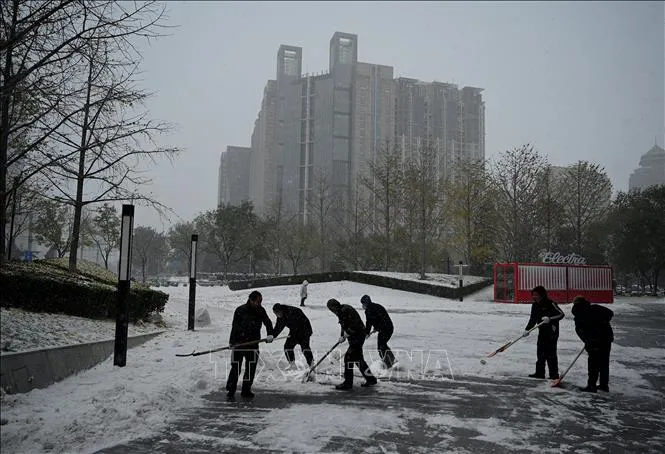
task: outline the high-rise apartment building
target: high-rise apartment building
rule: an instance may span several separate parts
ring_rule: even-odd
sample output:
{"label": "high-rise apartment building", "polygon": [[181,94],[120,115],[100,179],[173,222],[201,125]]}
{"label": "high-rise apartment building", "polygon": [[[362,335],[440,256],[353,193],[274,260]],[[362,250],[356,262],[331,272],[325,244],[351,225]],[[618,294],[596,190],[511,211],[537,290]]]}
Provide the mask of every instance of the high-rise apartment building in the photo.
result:
{"label": "high-rise apartment building", "polygon": [[444,167],[463,157],[483,158],[485,154],[484,104],[480,89],[436,82],[427,83],[405,78],[394,79],[393,66],[358,62],[358,39],[356,35],[336,32],[329,42],[329,69],[318,75],[302,75],[302,48],[294,46],[280,45],[277,55],[277,71],[275,80],[268,81],[252,136],[248,194],[259,214],[275,213],[278,208],[284,216],[299,216],[305,223],[319,207],[321,194],[333,202],[331,209],[341,211],[352,198],[360,176],[368,174],[370,163],[374,161],[381,147],[399,145],[406,159],[416,150],[418,142],[428,137],[435,140]]}
{"label": "high-rise apartment building", "polygon": [[221,153],[218,177],[218,206],[225,204],[237,205],[244,201],[249,199],[250,154],[251,148],[247,147],[227,146],[226,152]]}
{"label": "high-rise apartment building", "polygon": [[402,152],[403,158],[407,159],[418,150],[423,140],[431,140],[438,152],[440,170],[449,176],[455,162],[462,159],[483,159],[485,155],[485,147],[484,102],[481,94],[483,89],[471,87],[460,88],[453,84],[437,82],[430,83],[408,78],[399,78],[394,81],[396,86],[395,131],[395,142]]}
{"label": "high-rise apartment building", "polygon": [[269,204],[274,200],[275,192],[275,162],[276,158],[275,139],[276,113],[276,80],[269,80],[265,87],[260,111],[255,123],[251,139],[250,163],[249,168],[249,181],[248,198],[253,202],[256,213],[267,214],[270,208]]}

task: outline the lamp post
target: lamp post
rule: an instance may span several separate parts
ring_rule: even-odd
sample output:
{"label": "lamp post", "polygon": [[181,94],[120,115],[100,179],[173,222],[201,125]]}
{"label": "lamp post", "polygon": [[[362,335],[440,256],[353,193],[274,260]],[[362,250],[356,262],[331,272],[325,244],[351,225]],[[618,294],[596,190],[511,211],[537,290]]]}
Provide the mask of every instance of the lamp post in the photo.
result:
{"label": "lamp post", "polygon": [[190,265],[189,270],[189,299],[188,322],[188,330],[194,330],[195,326],[195,308],[196,286],[196,269],[198,234],[193,234],[191,238]]}
{"label": "lamp post", "polygon": [[16,176],[14,179],[12,202],[12,212],[10,225],[8,250],[7,259],[9,261],[11,261],[11,257],[14,241],[14,225],[16,213],[17,194],[17,190],[20,180],[20,176]]}
{"label": "lamp post", "polygon": [[470,265],[466,265],[461,261],[460,260],[458,265],[459,269],[459,301],[462,302],[463,300],[463,268],[468,266]]}
{"label": "lamp post", "polygon": [[114,365],[121,367],[126,365],[127,342],[128,328],[128,299],[130,287],[131,273],[131,254],[134,212],[134,205],[122,205],[122,216],[120,249],[118,283],[118,295],[116,311],[116,327],[114,351]]}

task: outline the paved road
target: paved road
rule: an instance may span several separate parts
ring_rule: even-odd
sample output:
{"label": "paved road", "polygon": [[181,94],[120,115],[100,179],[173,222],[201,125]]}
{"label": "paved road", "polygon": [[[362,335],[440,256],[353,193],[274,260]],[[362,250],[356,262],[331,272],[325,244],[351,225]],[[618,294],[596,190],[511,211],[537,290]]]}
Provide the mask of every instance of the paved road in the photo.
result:
{"label": "paved road", "polygon": [[[471,453],[488,452],[606,452],[661,453],[665,444],[665,361],[650,365],[630,360],[621,362],[642,372],[652,388],[640,395],[615,393],[586,394],[578,392],[576,386],[567,385],[562,389],[552,389],[547,382],[522,378],[493,380],[468,376],[446,381],[388,381],[370,390],[358,388],[351,393],[329,392],[313,395],[264,391],[252,401],[226,402],[224,393],[216,392],[206,396],[203,407],[186,410],[168,430],[149,438],[135,440],[102,450],[97,453],[200,453],[223,452],[243,453],[258,452],[396,452],[400,453],[451,452]],[[270,428],[271,422],[266,416],[272,412],[304,407],[306,413],[323,406],[354,406],[374,415],[397,410],[401,424],[399,430],[369,432],[365,438],[359,439],[341,433],[328,435],[324,445],[313,443],[311,449],[298,444],[277,449],[257,438],[257,434]],[[665,316],[662,305],[646,304],[642,312],[630,313],[618,320],[616,329],[621,330],[617,345],[665,349]],[[335,377],[328,377],[332,383],[339,380]]]}

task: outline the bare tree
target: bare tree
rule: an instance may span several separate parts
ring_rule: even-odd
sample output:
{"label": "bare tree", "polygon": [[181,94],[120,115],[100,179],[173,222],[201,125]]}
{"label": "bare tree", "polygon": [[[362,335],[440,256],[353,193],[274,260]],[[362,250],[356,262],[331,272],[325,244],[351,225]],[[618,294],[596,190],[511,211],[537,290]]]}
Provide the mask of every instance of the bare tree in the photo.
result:
{"label": "bare tree", "polygon": [[495,192],[491,184],[484,160],[462,160],[455,165],[454,180],[451,184],[451,214],[455,234],[453,243],[463,245],[462,251],[466,262],[475,270],[493,255],[494,247],[494,225],[496,221],[495,198]]}
{"label": "bare tree", "polygon": [[384,269],[389,270],[391,262],[392,235],[399,218],[399,207],[402,200],[402,188],[404,177],[401,154],[396,145],[385,143],[379,150],[374,161],[369,163],[369,176],[362,178],[362,183],[370,193],[370,203],[379,215],[375,217],[375,224],[384,237]]}
{"label": "bare tree", "polygon": [[610,207],[612,185],[605,171],[600,165],[578,160],[577,163],[565,169],[562,179],[563,209],[564,219],[570,226],[574,235],[574,250],[577,254],[584,255],[584,249],[586,237],[593,223],[603,219]]}
{"label": "bare tree", "polygon": [[409,211],[413,213],[415,222],[415,229],[418,239],[419,259],[419,270],[421,279],[425,279],[428,262],[428,249],[433,241],[438,238],[443,231],[446,211],[445,200],[445,185],[444,174],[439,165],[438,148],[431,138],[422,139],[416,153],[406,164],[404,176],[406,199]]}
{"label": "bare tree", "polygon": [[274,272],[278,276],[281,272],[281,267],[283,251],[283,246],[284,226],[285,222],[284,217],[285,214],[283,200],[283,193],[281,187],[278,187],[276,196],[269,206],[269,211],[265,219],[267,231],[267,241],[272,243],[272,251],[268,251],[272,259]]}
{"label": "bare tree", "polygon": [[44,190],[30,181],[20,185],[16,181],[20,180],[20,176],[16,176],[8,193],[6,210],[9,215],[9,221],[10,229],[6,232],[7,240],[7,258],[13,258],[10,254],[17,238],[25,232],[30,226],[32,220],[36,219],[35,214],[40,206],[42,199],[40,195]]}
{"label": "bare tree", "polygon": [[538,216],[537,206],[539,181],[547,162],[531,145],[527,144],[504,152],[495,165],[492,179],[497,191],[497,204],[498,214],[497,221],[498,245],[503,251],[503,258],[509,261],[532,260],[537,253],[538,235],[534,234],[540,227],[541,220]]}
{"label": "bare tree", "polygon": [[168,232],[167,237],[170,247],[174,254],[172,254],[181,261],[188,263],[191,255],[191,236],[196,230],[195,224],[192,222],[179,222],[172,226],[171,227]]}
{"label": "bare tree", "polygon": [[344,244],[342,248],[343,254],[346,260],[352,264],[354,270],[362,269],[361,264],[364,260],[362,251],[363,241],[370,227],[371,221],[369,203],[362,191],[361,179],[357,178],[354,183],[351,202],[344,214],[344,219],[334,218],[334,224],[339,226],[338,231]]}
{"label": "bare tree", "polygon": [[[99,14],[81,20],[81,27],[97,29],[80,47],[80,75],[67,82],[74,87],[81,87],[79,97],[70,96],[67,107],[55,110],[67,120],[52,134],[52,139],[63,150],[58,161],[43,169],[40,174],[55,190],[54,198],[74,206],[74,221],[69,263],[71,270],[76,267],[83,206],[93,203],[122,200],[142,201],[158,208],[162,205],[150,196],[139,193],[139,188],[150,181],[141,170],[141,161],[147,158],[152,163],[161,156],[171,157],[179,151],[174,148],[165,148],[158,145],[156,136],[169,132],[169,124],[149,120],[143,105],[149,94],[137,87],[136,77],[141,56],[136,50],[130,38],[138,34],[153,33],[141,23],[117,21],[116,27],[125,31],[123,36],[105,37],[106,29],[99,27],[100,23],[110,21],[123,14],[122,6],[110,2],[104,10],[93,10]],[[144,19],[156,26],[162,11],[146,11]],[[76,115],[69,115],[69,109],[76,111]]]}
{"label": "bare tree", "polygon": [[68,250],[71,242],[72,227],[71,216],[71,208],[67,206],[51,200],[45,199],[40,202],[38,213],[39,213],[34,226],[34,230],[36,238],[39,242],[56,251],[59,258],[63,257]]}
{"label": "bare tree", "polygon": [[217,257],[223,264],[225,279],[232,265],[248,257],[251,249],[251,227],[255,222],[256,216],[253,210],[253,205],[249,202],[243,202],[240,206],[224,205],[215,210],[204,213],[198,217],[196,221],[197,227],[204,239],[202,244],[205,251]]}
{"label": "bare tree", "polygon": [[[155,1],[124,3],[108,0],[93,3],[71,0],[34,2],[29,0],[12,0],[0,3],[4,39],[0,44],[4,59],[1,70],[2,80],[0,103],[0,208],[6,207],[8,168],[13,165],[24,168],[19,186],[45,168],[70,158],[69,153],[56,153],[51,138],[65,123],[81,113],[85,105],[70,102],[81,95],[81,87],[70,83],[80,71],[83,45],[90,42],[125,42],[128,49],[134,49],[130,38],[155,36],[154,29],[159,26],[163,11]],[[0,226],[3,230],[0,240],[0,261],[4,260],[7,209],[0,209]]]}
{"label": "bare tree", "polygon": [[151,227],[139,226],[134,229],[132,243],[132,259],[133,263],[139,266],[141,270],[142,281],[144,284],[149,273],[159,274],[167,253],[167,244],[165,236]]}
{"label": "bare tree", "polygon": [[548,251],[551,251],[560,233],[560,226],[564,218],[562,210],[561,201],[564,194],[561,179],[556,177],[550,164],[546,164],[543,169],[538,184],[538,204],[537,211],[540,218],[543,222],[543,248]]}
{"label": "bare tree", "polygon": [[105,203],[96,209],[96,214],[92,219],[90,236],[100,253],[104,262],[105,268],[108,269],[108,264],[110,253],[115,249],[119,247],[120,241],[120,228],[121,220],[116,208],[108,203]]}
{"label": "bare tree", "polygon": [[294,218],[287,224],[288,228],[284,237],[285,256],[291,261],[292,269],[294,275],[298,273],[302,265],[313,257],[312,250],[312,246],[315,240],[317,233],[315,227],[310,224],[305,224]]}
{"label": "bare tree", "polygon": [[324,170],[320,168],[316,168],[314,175],[314,186],[307,200],[309,218],[317,228],[318,232],[318,243],[319,271],[322,272],[326,271],[329,241],[328,234],[328,225],[330,221],[335,202],[333,194],[333,190],[328,173]]}

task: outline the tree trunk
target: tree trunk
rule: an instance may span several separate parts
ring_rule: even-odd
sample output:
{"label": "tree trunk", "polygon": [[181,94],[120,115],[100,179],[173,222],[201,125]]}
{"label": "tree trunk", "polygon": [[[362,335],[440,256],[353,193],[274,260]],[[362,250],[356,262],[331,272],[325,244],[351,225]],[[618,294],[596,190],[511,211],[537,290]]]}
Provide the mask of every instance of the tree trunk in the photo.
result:
{"label": "tree trunk", "polygon": [[84,107],[84,115],[81,133],[81,142],[79,153],[79,166],[77,178],[77,188],[76,199],[74,205],[74,218],[70,252],[69,259],[69,266],[70,270],[75,271],[77,267],[77,251],[79,246],[79,242],[83,203],[83,190],[85,178],[85,157],[87,145],[88,125],[90,109],[90,102],[92,87],[92,82],[93,70],[92,59],[89,62],[89,70],[87,82],[86,103]]}
{"label": "tree trunk", "polygon": [[7,197],[7,178],[8,150],[10,121],[9,117],[11,100],[13,93],[13,86],[15,82],[11,76],[13,50],[13,43],[15,39],[19,0],[13,0],[12,5],[13,9],[11,23],[10,22],[8,41],[9,45],[5,52],[5,57],[3,73],[3,89],[4,93],[0,97],[0,112],[1,116],[0,123],[0,230],[0,265],[4,264],[6,257],[6,242],[5,238],[7,215],[6,211]]}
{"label": "tree trunk", "polygon": [[580,255],[582,255],[582,243],[581,220],[581,190],[580,185],[581,183],[579,174],[577,180],[577,208],[576,231],[577,229],[576,236],[577,250],[576,252]]}
{"label": "tree trunk", "polygon": [[471,188],[467,187],[466,208],[466,225],[467,255],[467,263],[471,264],[472,260],[472,253],[473,249],[472,238],[472,209],[473,211],[471,196]]}
{"label": "tree trunk", "polygon": [[385,232],[386,242],[384,252],[384,262],[385,270],[389,272],[390,260],[390,202],[391,204],[390,195],[390,168],[391,167],[387,166],[386,171],[386,203],[384,215],[385,227]]}

